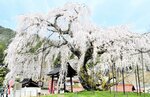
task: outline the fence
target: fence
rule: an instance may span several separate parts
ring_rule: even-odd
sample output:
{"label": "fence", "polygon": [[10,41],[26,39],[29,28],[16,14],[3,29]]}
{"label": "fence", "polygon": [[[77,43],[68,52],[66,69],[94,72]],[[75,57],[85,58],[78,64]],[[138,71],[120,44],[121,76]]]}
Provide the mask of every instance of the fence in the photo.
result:
{"label": "fence", "polygon": [[[30,88],[26,87],[25,88],[21,88],[20,90],[11,91],[10,94],[10,95],[7,96],[9,97],[38,97],[41,91],[41,88],[37,88],[29,87]],[[5,96],[4,95],[4,97],[5,97]]]}

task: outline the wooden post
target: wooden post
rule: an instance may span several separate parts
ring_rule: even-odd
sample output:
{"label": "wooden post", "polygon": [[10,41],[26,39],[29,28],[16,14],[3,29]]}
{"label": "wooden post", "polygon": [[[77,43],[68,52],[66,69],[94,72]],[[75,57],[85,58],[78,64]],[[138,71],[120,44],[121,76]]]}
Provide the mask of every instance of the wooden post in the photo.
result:
{"label": "wooden post", "polygon": [[72,77],[70,77],[71,88],[71,92],[73,92],[72,80]]}
{"label": "wooden post", "polygon": [[[114,86],[114,66],[112,66],[112,74],[113,80],[113,84]],[[114,91],[114,87],[113,86],[113,91]]]}
{"label": "wooden post", "polygon": [[144,91],[143,90],[144,94],[144,97],[145,97],[145,79],[144,75],[145,77],[144,72],[144,68],[143,57],[143,53],[141,49],[141,58],[142,70],[143,81],[143,85]]}
{"label": "wooden post", "polygon": [[[57,86],[58,94],[60,94],[60,90]],[[58,75],[57,78],[57,82],[58,84],[59,77]],[[60,85],[59,84],[59,86],[60,86]]]}
{"label": "wooden post", "polygon": [[114,97],[115,97],[115,88],[114,83],[115,85],[114,80],[114,63],[112,66],[112,71],[113,83],[113,89]]}
{"label": "wooden post", "polygon": [[[109,71],[109,79],[110,77],[110,69]],[[111,93],[111,86],[110,88],[110,95]]]}
{"label": "wooden post", "polygon": [[52,74],[51,86],[51,95],[53,92],[53,86],[54,76]]}
{"label": "wooden post", "polygon": [[124,67],[122,70],[122,74],[123,86],[123,92],[125,95],[125,87],[124,74]]}
{"label": "wooden post", "polygon": [[117,89],[118,81],[118,74],[117,69],[115,73],[116,79],[116,94],[118,91],[118,87]]}
{"label": "wooden post", "polygon": [[138,88],[137,77],[137,72],[135,68],[135,78],[136,84],[137,94],[138,96]]}
{"label": "wooden post", "polygon": [[[115,86],[113,86],[113,90],[114,90],[114,97],[116,97],[116,88],[117,86],[116,86],[117,84],[116,84],[116,81],[114,81],[114,78],[116,79],[116,72],[115,72],[115,68],[116,68],[115,65],[113,62],[112,73],[113,73],[113,83]],[[116,86],[116,87],[115,87]]]}
{"label": "wooden post", "polygon": [[118,74],[116,66],[114,64],[115,69],[115,73],[116,83],[115,81],[116,87],[116,94],[118,91],[118,86],[117,88],[118,82]]}
{"label": "wooden post", "polygon": [[140,96],[141,94],[141,90],[140,81],[139,72],[139,68],[137,64],[137,74],[138,78],[139,90]]}
{"label": "wooden post", "polygon": [[65,75],[64,77],[64,93],[66,90],[66,84],[65,81],[66,83],[65,79]]}

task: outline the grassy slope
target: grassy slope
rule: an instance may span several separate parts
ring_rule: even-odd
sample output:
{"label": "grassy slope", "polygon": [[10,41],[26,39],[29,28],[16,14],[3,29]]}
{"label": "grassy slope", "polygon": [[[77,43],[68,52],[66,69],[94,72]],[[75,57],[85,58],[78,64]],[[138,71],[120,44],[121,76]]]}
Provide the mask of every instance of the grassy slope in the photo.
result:
{"label": "grassy slope", "polygon": [[[73,93],[68,93],[56,95],[55,93],[55,95],[43,96],[41,97],[144,97],[143,93],[141,96],[136,94],[137,93],[126,93],[126,95],[123,95],[123,93],[111,93],[107,91],[83,91],[85,92]],[[150,97],[150,94],[145,94],[145,97]]]}

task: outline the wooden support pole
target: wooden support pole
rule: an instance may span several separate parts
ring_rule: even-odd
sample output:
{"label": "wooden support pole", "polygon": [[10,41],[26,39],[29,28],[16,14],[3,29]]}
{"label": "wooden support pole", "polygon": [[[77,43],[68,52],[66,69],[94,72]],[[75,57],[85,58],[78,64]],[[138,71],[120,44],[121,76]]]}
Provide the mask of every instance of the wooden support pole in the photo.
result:
{"label": "wooden support pole", "polygon": [[119,77],[116,66],[115,67],[115,72],[116,84],[116,94],[118,91],[118,86],[117,88],[118,82],[118,77]]}
{"label": "wooden support pole", "polygon": [[[113,84],[114,86],[114,66],[112,66],[112,72]],[[113,90],[114,92],[114,88],[113,86]]]}
{"label": "wooden support pole", "polygon": [[135,78],[136,84],[137,94],[138,96],[138,88],[137,77],[137,70],[135,68]]}
{"label": "wooden support pole", "polygon": [[65,75],[64,78],[64,93],[66,90],[66,86]]}
{"label": "wooden support pole", "polygon": [[124,74],[124,67],[122,70],[122,78],[123,88],[123,92],[125,95],[125,87]]}
{"label": "wooden support pole", "polygon": [[115,86],[114,78],[114,63],[112,66],[112,72],[113,84],[113,89],[114,97],[115,97],[115,91],[114,93],[115,89],[115,88],[114,84]]}
{"label": "wooden support pole", "polygon": [[138,64],[137,66],[137,72],[138,80],[139,90],[140,96],[141,94],[141,89],[140,82],[139,69]]}
{"label": "wooden support pole", "polygon": [[145,97],[145,79],[144,75],[145,77],[144,72],[144,68],[143,57],[143,53],[141,49],[141,58],[142,70],[143,81],[143,85],[144,91],[143,90],[144,94],[144,97]]}
{"label": "wooden support pole", "polygon": [[[108,75],[109,73],[109,79],[110,77],[110,69],[109,71]],[[111,86],[110,88],[110,95],[111,93]]]}
{"label": "wooden support pole", "polygon": [[55,93],[54,92],[53,89],[53,85],[54,77],[52,74],[51,86],[51,94]]}
{"label": "wooden support pole", "polygon": [[[57,86],[58,92],[58,94],[60,94],[60,90]],[[59,77],[58,75],[57,78],[57,82],[58,84]],[[59,84],[59,86],[60,86],[60,85]]]}
{"label": "wooden support pole", "polygon": [[71,88],[71,92],[73,92],[73,88],[72,81],[72,77],[70,77]]}
{"label": "wooden support pole", "polygon": [[116,92],[114,84],[115,85],[116,85],[114,80],[115,76],[114,71],[115,65],[113,63],[112,67],[112,71],[113,81],[113,87],[114,97],[116,97],[116,93],[114,92]]}

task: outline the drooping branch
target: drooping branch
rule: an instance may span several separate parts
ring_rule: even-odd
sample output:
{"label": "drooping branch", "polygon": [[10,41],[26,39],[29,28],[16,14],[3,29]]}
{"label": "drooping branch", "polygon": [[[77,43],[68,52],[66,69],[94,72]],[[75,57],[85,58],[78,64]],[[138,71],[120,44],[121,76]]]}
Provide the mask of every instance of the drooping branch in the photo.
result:
{"label": "drooping branch", "polygon": [[81,56],[81,53],[79,49],[76,49],[70,46],[70,49],[73,54],[78,57],[79,60]]}

